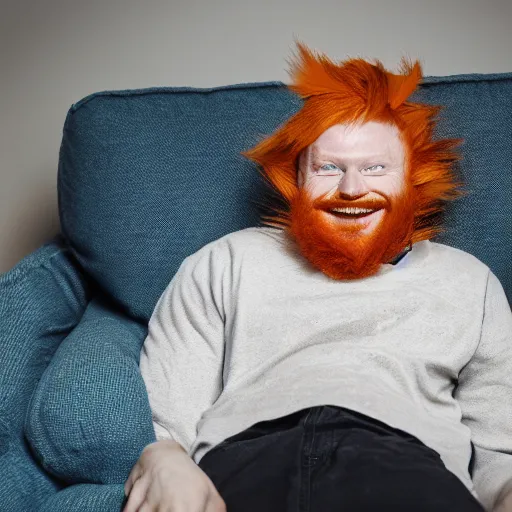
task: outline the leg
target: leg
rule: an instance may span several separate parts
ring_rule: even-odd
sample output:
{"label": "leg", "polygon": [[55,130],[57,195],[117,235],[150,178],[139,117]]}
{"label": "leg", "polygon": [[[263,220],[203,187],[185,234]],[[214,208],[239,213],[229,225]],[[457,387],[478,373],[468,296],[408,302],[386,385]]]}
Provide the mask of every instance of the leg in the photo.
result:
{"label": "leg", "polygon": [[228,512],[344,512],[348,511],[369,512],[444,512],[484,512],[483,508],[454,474],[448,471],[437,453],[412,436],[361,414],[334,406],[316,406],[276,420],[259,423],[225,441],[205,455],[199,465],[211,479],[226,503]]}
{"label": "leg", "polygon": [[[318,458],[310,459],[310,511],[337,511],[356,510],[360,512],[409,512],[413,510],[417,512],[483,512],[483,508],[459,479],[446,468],[437,452],[427,447],[416,438],[369,418],[350,413],[346,414],[342,409],[335,410],[331,408],[330,412],[326,410],[318,419],[315,437],[327,436],[330,440],[330,449],[318,453]],[[338,426],[333,430],[328,428],[334,423]]]}
{"label": "leg", "polygon": [[307,410],[274,420],[259,423],[225,441],[207,453],[199,462],[199,466],[210,478],[225,502],[228,512],[298,512],[299,491],[300,451],[303,431],[300,422],[301,417],[307,414]]}

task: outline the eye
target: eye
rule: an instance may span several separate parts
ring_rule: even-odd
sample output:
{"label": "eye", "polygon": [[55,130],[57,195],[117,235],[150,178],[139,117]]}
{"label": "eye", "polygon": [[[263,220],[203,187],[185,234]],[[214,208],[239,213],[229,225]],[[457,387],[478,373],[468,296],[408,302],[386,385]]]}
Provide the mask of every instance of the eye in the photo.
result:
{"label": "eye", "polygon": [[386,166],[379,164],[376,165],[373,165],[364,169],[364,171],[367,171],[373,173],[379,172],[384,170]]}
{"label": "eye", "polygon": [[317,172],[321,174],[337,174],[341,172],[342,172],[340,168],[334,164],[330,163],[326,164],[325,164],[320,167],[319,167]]}

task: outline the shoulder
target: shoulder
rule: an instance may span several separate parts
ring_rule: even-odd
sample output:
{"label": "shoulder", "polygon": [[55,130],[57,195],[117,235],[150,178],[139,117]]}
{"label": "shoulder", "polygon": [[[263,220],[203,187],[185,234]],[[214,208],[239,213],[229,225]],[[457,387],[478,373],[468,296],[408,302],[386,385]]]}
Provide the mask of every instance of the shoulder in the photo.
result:
{"label": "shoulder", "polygon": [[428,241],[432,258],[431,261],[436,261],[449,267],[458,266],[460,270],[488,273],[490,270],[488,266],[474,255],[461,249],[448,245],[437,242]]}
{"label": "shoulder", "polygon": [[220,239],[234,250],[244,250],[249,247],[253,249],[256,248],[276,246],[284,243],[286,238],[284,230],[268,227],[251,227],[231,233]]}
{"label": "shoulder", "polygon": [[456,247],[429,241],[430,255],[424,278],[425,282],[438,291],[442,291],[456,300],[463,302],[468,301],[479,304],[486,293],[489,276],[491,272],[489,267],[477,257],[470,253]]}
{"label": "shoulder", "polygon": [[233,253],[245,252],[250,249],[255,249],[260,250],[274,246],[282,245],[285,241],[285,236],[284,231],[276,228],[264,227],[251,227],[232,232],[205,245],[195,253],[188,257],[213,253],[222,253],[227,251]]}
{"label": "shoulder", "polygon": [[286,236],[284,231],[280,229],[268,227],[251,227],[229,233],[213,241],[206,244],[194,253],[185,258],[182,265],[191,266],[205,261],[209,261],[211,265],[224,266],[245,255],[251,255],[259,258],[273,248],[278,248],[286,243]]}

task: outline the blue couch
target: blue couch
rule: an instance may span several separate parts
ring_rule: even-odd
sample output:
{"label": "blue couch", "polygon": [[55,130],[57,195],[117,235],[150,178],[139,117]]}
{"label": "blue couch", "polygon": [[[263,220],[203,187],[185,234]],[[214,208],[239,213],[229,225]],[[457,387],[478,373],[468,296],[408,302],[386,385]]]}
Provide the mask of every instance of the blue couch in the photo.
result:
{"label": "blue couch", "polygon": [[[123,503],[123,483],[145,445],[155,440],[145,385],[138,370],[139,355],[153,308],[183,259],[205,244],[232,231],[259,224],[259,215],[277,200],[255,167],[240,155],[298,110],[302,102],[279,81],[204,89],[186,88],[156,88],[95,93],[71,106],[65,121],[58,170],[58,199],[62,232],[0,277],[0,511],[119,511]],[[466,184],[468,196],[450,206],[445,216],[446,231],[434,240],[469,251],[491,267],[512,300],[512,74],[427,77],[413,100],[444,105],[437,131],[438,136],[461,137],[463,159],[457,171]]]}

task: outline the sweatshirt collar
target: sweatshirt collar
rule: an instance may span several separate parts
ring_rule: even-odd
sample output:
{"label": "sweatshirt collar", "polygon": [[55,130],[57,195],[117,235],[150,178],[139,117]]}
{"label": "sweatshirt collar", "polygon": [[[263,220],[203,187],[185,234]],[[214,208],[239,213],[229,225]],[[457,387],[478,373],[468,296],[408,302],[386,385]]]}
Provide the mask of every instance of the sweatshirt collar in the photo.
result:
{"label": "sweatshirt collar", "polygon": [[412,250],[412,243],[409,243],[402,252],[398,254],[398,255],[388,262],[388,264],[396,265],[406,254]]}

